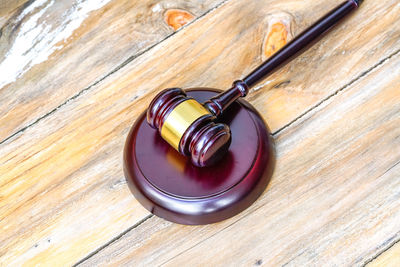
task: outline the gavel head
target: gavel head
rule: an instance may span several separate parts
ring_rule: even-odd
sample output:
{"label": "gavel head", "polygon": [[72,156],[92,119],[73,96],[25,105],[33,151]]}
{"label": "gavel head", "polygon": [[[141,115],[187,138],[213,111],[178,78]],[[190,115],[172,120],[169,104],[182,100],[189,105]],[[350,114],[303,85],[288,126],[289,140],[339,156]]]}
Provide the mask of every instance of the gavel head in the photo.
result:
{"label": "gavel head", "polygon": [[213,122],[216,118],[209,110],[192,98],[187,96],[185,92],[179,88],[173,88],[169,89],[165,89],[156,96],[151,103],[147,111],[147,120],[150,126],[158,130],[162,137],[167,142],[180,153],[186,156],[190,156],[192,163],[197,166],[202,167],[212,165],[224,156],[228,150],[231,140],[231,133],[229,127],[225,124]]}

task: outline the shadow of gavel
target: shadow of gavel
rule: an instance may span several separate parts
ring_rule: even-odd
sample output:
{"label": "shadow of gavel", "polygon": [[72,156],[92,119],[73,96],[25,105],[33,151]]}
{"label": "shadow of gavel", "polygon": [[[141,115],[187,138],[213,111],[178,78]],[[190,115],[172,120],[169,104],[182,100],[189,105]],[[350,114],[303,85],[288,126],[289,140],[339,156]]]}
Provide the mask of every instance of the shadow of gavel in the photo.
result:
{"label": "shadow of gavel", "polygon": [[162,137],[166,141],[181,154],[190,157],[192,163],[196,166],[201,167],[213,165],[225,155],[229,148],[231,141],[231,132],[228,125],[216,122],[217,118],[222,115],[231,104],[239,98],[247,95],[250,88],[271,73],[288,62],[310,45],[352,11],[358,8],[363,0],[347,0],[327,14],[287,44],[243,79],[235,81],[230,89],[225,91],[201,104],[192,98],[187,96],[184,90],[177,88],[166,89],[159,93],[152,101],[147,111],[147,121],[150,126],[158,130]]}

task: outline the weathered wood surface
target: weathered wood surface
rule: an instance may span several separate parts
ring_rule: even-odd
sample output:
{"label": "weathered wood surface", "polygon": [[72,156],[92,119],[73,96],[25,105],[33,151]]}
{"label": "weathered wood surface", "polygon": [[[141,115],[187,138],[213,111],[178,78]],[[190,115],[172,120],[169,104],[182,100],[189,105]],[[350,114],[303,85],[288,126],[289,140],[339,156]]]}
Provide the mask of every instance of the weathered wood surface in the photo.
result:
{"label": "weathered wood surface", "polygon": [[214,225],[197,227],[182,226],[167,222],[154,216],[82,264],[86,266],[94,266],[99,263],[134,266],[141,264],[148,266],[166,264],[172,266],[201,266],[210,261],[219,266],[227,265],[246,266],[261,262],[268,266],[281,266],[287,264],[295,266],[344,265],[361,265],[399,239],[400,226],[400,148],[400,135],[400,54],[380,66],[363,78],[331,98],[276,135],[277,167],[268,189],[256,203],[238,216]]}
{"label": "weathered wood surface", "polygon": [[[268,37],[269,22],[280,17],[293,36],[335,5],[337,1],[238,1],[231,0],[141,55],[17,135],[4,142],[0,148],[0,244],[0,260],[11,264],[29,263],[73,264],[91,253],[101,250],[90,260],[95,262],[107,255],[117,255],[113,262],[145,259],[160,263],[169,260],[189,262],[204,259],[209,251],[218,264],[234,259],[235,251],[244,262],[273,259],[272,264],[286,261],[319,263],[339,255],[343,262],[362,262],[380,252],[385,240],[400,230],[395,193],[399,191],[398,166],[383,174],[398,157],[398,140],[394,136],[398,131],[399,91],[398,54],[400,46],[399,4],[394,0],[376,2],[366,1],[362,8],[301,57],[272,76],[249,95],[248,99],[263,115],[278,138],[278,169],[262,199],[240,215],[222,223],[199,227],[187,227],[174,225],[149,215],[136,201],[127,188],[122,171],[122,150],[125,137],[133,121],[146,107],[159,88],[177,85],[184,87],[205,86],[225,88],[236,78],[241,77],[261,62]],[[128,233],[112,246],[107,244],[124,233]],[[373,143],[372,134],[380,136],[381,142]],[[362,248],[357,251],[347,237],[351,239]],[[319,245],[309,249],[315,238]],[[125,243],[125,249],[114,250]],[[369,226],[372,231],[362,234]],[[381,114],[386,120],[377,120]],[[292,239],[302,243],[299,247]],[[374,205],[385,207],[378,210]],[[371,205],[367,212],[365,204]],[[318,209],[324,212],[316,215]]]}
{"label": "weathered wood surface", "polygon": [[160,1],[118,0],[84,0],[65,1],[37,0],[28,2],[24,5],[17,4],[23,1],[0,3],[1,22],[0,48],[0,142],[6,138],[36,121],[64,103],[70,98],[75,96],[116,70],[153,45],[163,40],[175,31],[165,21],[168,9],[183,9],[198,17],[202,15],[222,2],[222,0],[192,1],[178,1],[166,0]]}
{"label": "weathered wood surface", "polygon": [[377,258],[372,261],[370,261],[372,262],[366,266],[370,267],[379,267],[383,266],[388,267],[396,267],[400,266],[400,242],[397,242],[396,244],[391,247]]}
{"label": "weathered wood surface", "polygon": [[21,6],[27,2],[29,1],[27,0],[4,0],[0,1],[0,28],[2,28],[4,24],[8,21],[8,19],[16,13]]}

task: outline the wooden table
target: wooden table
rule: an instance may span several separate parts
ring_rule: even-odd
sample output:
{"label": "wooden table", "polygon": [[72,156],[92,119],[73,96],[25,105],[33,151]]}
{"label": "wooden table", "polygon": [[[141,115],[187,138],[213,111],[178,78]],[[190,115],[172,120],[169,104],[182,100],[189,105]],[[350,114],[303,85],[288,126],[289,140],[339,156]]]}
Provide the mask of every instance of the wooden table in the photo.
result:
{"label": "wooden table", "polygon": [[361,8],[305,53],[253,89],[247,98],[260,112],[269,125],[276,141],[277,167],[268,188],[252,206],[235,217],[216,224],[201,226],[184,226],[171,223],[152,215],[137,202],[129,190],[122,169],[122,151],[128,129],[160,89],[178,85],[184,88],[201,86],[228,88],[233,80],[242,77],[302,30],[340,2],[335,0],[270,0],[250,1],[242,0],[170,1],[98,0],[54,1],[0,0],[0,266],[38,265],[61,266],[77,264],[83,266],[106,265],[150,266],[164,264],[174,266],[215,265],[289,265],[296,266],[347,265],[400,266],[400,4],[398,0],[365,1]]}

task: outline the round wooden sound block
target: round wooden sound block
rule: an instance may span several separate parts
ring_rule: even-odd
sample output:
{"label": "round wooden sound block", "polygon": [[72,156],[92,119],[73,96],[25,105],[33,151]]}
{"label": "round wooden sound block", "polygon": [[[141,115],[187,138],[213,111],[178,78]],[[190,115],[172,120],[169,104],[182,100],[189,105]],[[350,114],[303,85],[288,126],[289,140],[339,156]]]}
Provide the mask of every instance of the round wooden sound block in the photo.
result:
{"label": "round wooden sound block", "polygon": [[[266,187],[272,174],[275,163],[274,145],[269,131],[263,120],[253,107],[245,101],[240,100],[231,105],[219,121],[229,125],[232,133],[232,142],[228,154],[220,161],[213,166],[200,168],[192,165],[189,159],[181,155],[163,140],[155,129],[151,128],[146,121],[146,113],[142,114],[133,126],[127,138],[124,151],[124,170],[130,189],[141,204],[152,213],[173,222],[192,225],[213,223],[234,216],[249,206],[259,197]],[[202,103],[221,91],[220,90],[204,88],[186,90],[188,95]]]}

